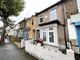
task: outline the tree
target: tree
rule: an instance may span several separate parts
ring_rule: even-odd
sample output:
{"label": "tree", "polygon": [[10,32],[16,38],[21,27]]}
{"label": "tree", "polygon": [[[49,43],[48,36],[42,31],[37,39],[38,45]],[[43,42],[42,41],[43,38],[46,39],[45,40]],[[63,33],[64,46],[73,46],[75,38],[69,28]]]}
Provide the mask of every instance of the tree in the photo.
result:
{"label": "tree", "polygon": [[20,11],[22,11],[24,7],[24,1],[22,0],[0,0],[0,16],[4,19],[0,20],[3,22],[3,31],[1,39],[1,43],[4,44],[4,40],[6,31],[6,27],[8,26],[8,22],[10,22],[8,20],[9,16],[14,16],[12,15],[16,16],[19,15]]}
{"label": "tree", "polygon": [[15,21],[13,21],[9,19],[6,21],[8,21],[7,26],[10,26],[8,27],[13,28]]}

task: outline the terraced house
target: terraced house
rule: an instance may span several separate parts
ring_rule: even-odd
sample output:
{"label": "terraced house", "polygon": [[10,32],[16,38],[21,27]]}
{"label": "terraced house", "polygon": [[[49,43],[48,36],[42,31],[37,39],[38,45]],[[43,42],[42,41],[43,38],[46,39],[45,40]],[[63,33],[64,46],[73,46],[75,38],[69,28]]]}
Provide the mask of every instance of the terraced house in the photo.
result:
{"label": "terraced house", "polygon": [[[39,39],[39,37],[42,41],[43,39],[44,45],[42,48],[40,44],[36,44],[35,42],[36,45],[33,44],[32,41],[25,41],[25,51],[26,51],[33,56],[40,58],[44,60],[48,60],[46,59],[53,60],[55,56],[55,58],[59,57],[57,56],[62,56],[63,54],[58,50],[62,50],[62,53],[64,49],[68,49],[66,51],[68,55],[68,52],[71,52],[72,44],[71,40],[69,38],[68,28],[67,19],[70,19],[71,15],[73,15],[77,13],[78,13],[77,2],[76,0],[62,0],[45,9],[37,13],[33,16],[29,19],[31,20],[27,20],[27,26],[31,28],[29,32],[29,38],[32,38],[33,41],[34,39],[33,40],[34,35],[35,35],[35,39]],[[71,57],[72,55],[74,58],[74,52],[73,54],[65,56],[67,57],[65,58],[66,57],[62,58],[68,60],[73,57]],[[54,56],[54,50],[56,54],[57,52],[58,54],[57,55],[55,54]],[[69,49],[67,48],[70,48],[70,51],[68,51]],[[71,60],[75,60],[73,59],[75,58],[71,59]],[[34,31],[35,33],[33,36]],[[61,53],[58,53],[59,51]],[[59,58],[57,59],[56,60],[60,59]],[[59,54],[61,55],[58,55]]]}
{"label": "terraced house", "polygon": [[24,19],[18,23],[19,25],[19,29],[17,31],[18,42],[21,42],[21,40],[23,36],[23,31],[25,27],[25,23],[26,25],[25,21],[27,20]]}
{"label": "terraced house", "polygon": [[26,27],[29,27],[30,29],[29,34],[29,38],[33,40],[36,39],[36,19],[35,15],[30,16],[32,17],[26,19]]}
{"label": "terraced house", "polygon": [[[68,0],[64,1],[66,0],[62,0],[58,2],[47,8],[42,11],[41,11],[30,17],[26,19],[26,23],[25,27],[29,27],[30,29],[29,34],[29,38],[32,40],[39,39],[40,38],[44,40],[44,44],[48,46],[52,46],[50,47],[54,46],[58,47],[61,46],[65,46],[65,48],[69,48],[67,47],[71,48],[72,47],[71,40],[69,38],[68,30],[67,26],[68,28],[67,23],[67,18],[68,20],[71,16],[72,15],[76,14],[77,12],[78,14],[77,1],[75,0]],[[24,29],[22,28],[21,28],[22,30]]]}
{"label": "terraced house", "polygon": [[62,0],[60,1],[55,4],[54,4],[51,6],[36,14],[36,23],[37,21],[36,27],[38,30],[39,32],[40,30],[40,38],[43,39],[45,44],[55,46],[57,47],[62,45],[65,46],[65,44],[67,49],[67,42],[69,42],[68,31],[66,23],[67,24],[66,20],[67,22],[67,18],[70,18],[70,15],[74,14],[78,12],[77,9],[77,7],[76,0],[68,0],[64,1],[66,0]]}

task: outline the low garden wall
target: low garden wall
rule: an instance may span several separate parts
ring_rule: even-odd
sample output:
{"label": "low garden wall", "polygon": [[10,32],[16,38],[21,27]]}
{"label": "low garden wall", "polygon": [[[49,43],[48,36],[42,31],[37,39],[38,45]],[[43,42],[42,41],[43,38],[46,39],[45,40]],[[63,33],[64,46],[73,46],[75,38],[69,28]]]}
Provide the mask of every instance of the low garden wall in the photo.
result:
{"label": "low garden wall", "polygon": [[74,53],[71,49],[67,50],[67,54],[63,54],[61,51],[57,50],[55,52],[55,49],[53,50],[54,49],[50,50],[47,48],[45,48],[38,43],[37,45],[34,45],[32,41],[28,40],[30,41],[25,41],[25,51],[32,55],[33,56],[41,60],[41,59],[46,60],[75,60],[74,57]]}

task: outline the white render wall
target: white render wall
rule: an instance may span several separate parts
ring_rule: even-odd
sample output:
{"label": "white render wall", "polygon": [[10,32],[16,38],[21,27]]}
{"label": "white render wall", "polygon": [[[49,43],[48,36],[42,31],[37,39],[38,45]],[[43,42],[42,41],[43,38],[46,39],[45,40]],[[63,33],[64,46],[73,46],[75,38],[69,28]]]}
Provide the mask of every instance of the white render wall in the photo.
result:
{"label": "white render wall", "polygon": [[71,22],[80,22],[80,14],[74,14],[76,15],[72,15],[71,18]]}
{"label": "white render wall", "polygon": [[65,54],[61,53],[61,51],[53,49],[41,47],[41,45],[39,44],[35,45],[31,43],[33,42],[30,42],[30,40],[26,41],[25,42],[25,51],[32,55],[33,56],[39,59],[39,60],[43,59],[44,60],[75,60],[74,57],[74,52],[71,50],[67,50],[67,54]]}
{"label": "white render wall", "polygon": [[79,22],[80,22],[80,14],[74,14],[76,15],[72,15],[70,19],[67,20],[68,25],[68,29],[70,41],[72,39],[77,39],[76,29],[74,24],[72,23]]}
{"label": "white render wall", "polygon": [[74,40],[75,39],[76,41],[77,37],[76,34],[76,30],[75,25],[71,23],[71,19],[68,19],[67,22],[68,22],[68,26],[69,38],[70,40]]}
{"label": "white render wall", "polygon": [[[72,44],[73,45],[78,45],[77,36],[77,32],[76,34],[77,30],[76,32],[76,27],[74,23],[76,22],[80,22],[80,14],[78,13],[79,14],[72,15],[70,19],[67,19],[68,25],[69,38],[71,40]],[[80,54],[79,47],[73,46],[73,47],[74,52]]]}

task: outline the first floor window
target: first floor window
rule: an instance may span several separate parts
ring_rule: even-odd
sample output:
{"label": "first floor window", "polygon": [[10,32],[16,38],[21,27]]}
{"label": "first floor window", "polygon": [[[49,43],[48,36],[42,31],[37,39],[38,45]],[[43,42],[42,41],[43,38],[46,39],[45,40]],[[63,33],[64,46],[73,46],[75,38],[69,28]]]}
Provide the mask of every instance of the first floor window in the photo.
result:
{"label": "first floor window", "polygon": [[56,9],[54,9],[50,11],[50,21],[52,21],[56,19],[57,19],[57,13]]}
{"label": "first floor window", "polygon": [[44,18],[43,15],[40,15],[39,20],[40,18],[40,23],[42,23]]}
{"label": "first floor window", "polygon": [[41,17],[40,20],[40,22],[43,22],[43,17]]}

